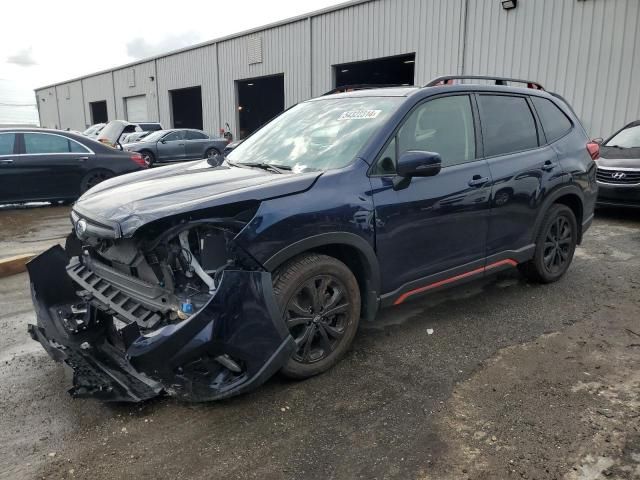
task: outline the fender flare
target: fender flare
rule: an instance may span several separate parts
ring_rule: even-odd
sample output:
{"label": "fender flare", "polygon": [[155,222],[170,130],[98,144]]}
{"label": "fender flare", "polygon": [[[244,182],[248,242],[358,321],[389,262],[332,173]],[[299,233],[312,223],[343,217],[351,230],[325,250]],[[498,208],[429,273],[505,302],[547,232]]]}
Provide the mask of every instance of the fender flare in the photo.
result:
{"label": "fender flare", "polygon": [[[568,185],[563,185],[558,187],[547,194],[540,207],[532,230],[532,236],[531,240],[534,244],[538,233],[538,231],[545,215],[551,206],[551,205],[555,203],[557,199],[568,194],[577,196],[582,204],[583,212],[584,214],[584,195],[581,189],[576,184],[570,184]],[[580,230],[579,233],[579,240],[581,239],[582,231],[583,218],[576,218],[577,223]]]}
{"label": "fender flare", "polygon": [[264,268],[271,272],[288,260],[307,251],[311,251],[326,246],[347,246],[356,249],[360,255],[360,260],[365,270],[364,287],[364,294],[362,300],[364,309],[362,317],[366,320],[373,320],[378,309],[381,281],[380,268],[377,256],[372,246],[362,237],[353,233],[343,232],[329,232],[315,235],[296,241],[275,253],[263,263]]}

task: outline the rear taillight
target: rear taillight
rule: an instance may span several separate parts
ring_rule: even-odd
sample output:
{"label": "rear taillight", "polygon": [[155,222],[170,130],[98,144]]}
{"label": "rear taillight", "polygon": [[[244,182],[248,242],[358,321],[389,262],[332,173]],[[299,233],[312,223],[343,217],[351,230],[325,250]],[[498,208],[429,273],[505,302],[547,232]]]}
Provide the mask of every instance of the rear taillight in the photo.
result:
{"label": "rear taillight", "polygon": [[591,141],[587,143],[586,147],[589,154],[594,161],[599,159],[600,157],[600,144],[592,141]]}
{"label": "rear taillight", "polygon": [[136,152],[132,152],[131,154],[130,152],[130,159],[135,163],[140,166],[144,168],[147,168],[148,166],[144,160],[141,154]]}

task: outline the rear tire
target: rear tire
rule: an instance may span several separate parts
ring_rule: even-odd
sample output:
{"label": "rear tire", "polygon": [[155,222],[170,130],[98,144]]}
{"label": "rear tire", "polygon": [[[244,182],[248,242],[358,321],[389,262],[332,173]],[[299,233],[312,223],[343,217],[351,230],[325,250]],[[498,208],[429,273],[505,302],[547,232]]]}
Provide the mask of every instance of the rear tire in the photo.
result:
{"label": "rear tire", "polygon": [[83,194],[90,189],[103,181],[113,177],[113,173],[106,170],[94,170],[87,173],[81,182],[81,189],[80,187],[81,194]]}
{"label": "rear tire", "polygon": [[155,157],[153,153],[152,152],[147,150],[144,150],[139,153],[142,155],[144,161],[149,168],[153,165],[155,161]]}
{"label": "rear tire", "polygon": [[349,348],[357,331],[360,314],[360,292],[356,278],[345,264],[330,256],[315,254],[304,254],[289,261],[274,274],[274,292],[282,313],[283,320],[296,343],[296,350],[280,372],[286,376],[295,379],[304,379],[321,373],[329,369],[341,359]]}
{"label": "rear tire", "polygon": [[551,283],[560,279],[567,271],[572,261],[577,243],[578,225],[573,211],[565,205],[554,203],[546,213],[541,225],[536,240],[536,246],[533,258],[527,262],[519,265],[519,269],[526,278],[537,283]]}

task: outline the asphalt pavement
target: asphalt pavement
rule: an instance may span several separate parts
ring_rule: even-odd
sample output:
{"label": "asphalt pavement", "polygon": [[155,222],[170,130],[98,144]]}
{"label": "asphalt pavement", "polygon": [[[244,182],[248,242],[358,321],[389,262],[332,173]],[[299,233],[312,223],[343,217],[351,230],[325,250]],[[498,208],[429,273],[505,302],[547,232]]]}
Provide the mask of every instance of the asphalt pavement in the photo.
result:
{"label": "asphalt pavement", "polygon": [[[567,275],[556,284],[543,286],[526,283],[515,271],[472,283],[384,311],[375,322],[362,327],[347,358],[327,373],[300,383],[276,377],[254,392],[218,403],[191,404],[165,398],[139,405],[107,404],[92,400],[73,400],[67,395],[68,381],[64,373],[26,333],[26,324],[34,321],[26,273],[0,280],[0,479],[54,478],[307,479],[471,479],[516,478],[559,479],[640,478],[640,212],[599,212]],[[43,246],[59,241],[69,231],[66,208],[0,209],[0,253]]]}

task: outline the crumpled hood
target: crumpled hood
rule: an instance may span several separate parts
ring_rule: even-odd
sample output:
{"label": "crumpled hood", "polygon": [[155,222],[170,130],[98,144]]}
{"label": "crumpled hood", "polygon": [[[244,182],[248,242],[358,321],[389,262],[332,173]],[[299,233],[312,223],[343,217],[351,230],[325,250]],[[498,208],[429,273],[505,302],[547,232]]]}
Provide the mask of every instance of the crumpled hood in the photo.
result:
{"label": "crumpled hood", "polygon": [[101,183],[84,194],[74,205],[74,211],[89,219],[109,225],[118,224],[122,237],[129,237],[143,225],[162,218],[180,213],[223,205],[240,201],[259,200],[298,193],[309,189],[322,172],[314,172],[295,174],[278,174],[256,168],[229,167],[226,163],[218,167],[212,167],[204,160],[151,169],[133,173],[110,179]]}

